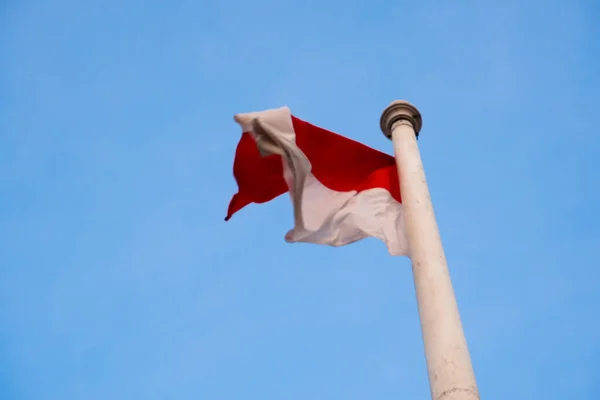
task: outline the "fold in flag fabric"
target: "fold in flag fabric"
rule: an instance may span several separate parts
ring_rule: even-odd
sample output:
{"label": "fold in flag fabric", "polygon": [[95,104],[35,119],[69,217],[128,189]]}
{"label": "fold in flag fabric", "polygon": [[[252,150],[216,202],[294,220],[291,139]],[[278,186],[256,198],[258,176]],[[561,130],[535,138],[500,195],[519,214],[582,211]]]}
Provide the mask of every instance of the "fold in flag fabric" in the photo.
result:
{"label": "fold in flag fabric", "polygon": [[286,241],[311,243],[335,246],[347,245],[367,237],[376,237],[383,241],[392,255],[408,255],[408,250],[397,170],[394,158],[350,139],[318,127],[293,116],[288,107],[238,115],[233,118],[242,127],[242,135],[236,151],[233,170],[239,189],[230,202],[226,222],[235,213],[250,203],[265,203],[289,191],[293,206],[294,226],[285,236]]}

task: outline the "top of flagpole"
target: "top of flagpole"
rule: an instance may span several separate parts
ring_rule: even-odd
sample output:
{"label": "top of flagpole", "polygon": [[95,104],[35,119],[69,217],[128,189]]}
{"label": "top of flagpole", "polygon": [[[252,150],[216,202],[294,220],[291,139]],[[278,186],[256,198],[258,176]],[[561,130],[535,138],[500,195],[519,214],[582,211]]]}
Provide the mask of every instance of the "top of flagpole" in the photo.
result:
{"label": "top of flagpole", "polygon": [[411,123],[415,132],[415,135],[418,136],[422,126],[422,118],[420,113],[416,107],[404,100],[394,100],[384,111],[380,120],[380,126],[383,133],[388,139],[392,139],[392,128],[395,123],[401,120],[405,120]]}

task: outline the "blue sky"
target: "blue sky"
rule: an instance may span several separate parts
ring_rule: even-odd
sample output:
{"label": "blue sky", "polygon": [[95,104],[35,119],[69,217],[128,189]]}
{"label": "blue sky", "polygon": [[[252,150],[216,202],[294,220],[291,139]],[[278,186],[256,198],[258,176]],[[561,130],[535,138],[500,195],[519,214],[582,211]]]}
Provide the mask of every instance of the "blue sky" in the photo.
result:
{"label": "blue sky", "polygon": [[202,399],[213,400],[427,399],[429,392],[409,259],[389,257],[383,244],[374,239],[339,248],[285,243],[283,237],[293,222],[288,197],[246,208],[227,223],[223,222],[228,201],[237,188],[230,170],[239,133],[232,114],[288,105],[297,116],[387,152],[393,151],[378,129],[379,114],[391,100],[403,97],[420,108],[425,124],[419,141],[480,390],[484,399],[597,399],[600,395],[600,289],[597,251],[600,247],[600,144],[598,106],[600,102],[600,7],[594,1],[363,1],[243,1],[100,2],[3,0],[0,9],[0,398],[8,400]]}

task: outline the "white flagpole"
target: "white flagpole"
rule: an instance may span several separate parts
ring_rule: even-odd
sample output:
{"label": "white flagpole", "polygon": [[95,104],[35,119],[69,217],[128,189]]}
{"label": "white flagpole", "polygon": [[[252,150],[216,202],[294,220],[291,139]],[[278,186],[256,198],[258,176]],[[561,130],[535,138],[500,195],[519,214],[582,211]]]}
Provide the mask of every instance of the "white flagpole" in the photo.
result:
{"label": "white flagpole", "polygon": [[422,124],[421,116],[418,110],[406,101],[394,101],[384,111],[381,117],[381,128],[385,136],[392,139],[399,177],[402,202],[405,214],[405,224],[410,253],[429,378],[432,400],[473,400],[480,399],[466,341],[435,217],[416,139]]}

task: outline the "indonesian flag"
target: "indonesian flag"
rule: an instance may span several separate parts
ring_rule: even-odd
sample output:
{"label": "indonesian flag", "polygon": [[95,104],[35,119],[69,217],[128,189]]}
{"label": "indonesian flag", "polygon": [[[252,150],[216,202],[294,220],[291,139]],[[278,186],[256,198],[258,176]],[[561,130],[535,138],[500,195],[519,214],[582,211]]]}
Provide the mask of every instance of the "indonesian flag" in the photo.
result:
{"label": "indonesian flag", "polygon": [[241,127],[243,132],[236,151],[233,170],[239,189],[230,201],[226,222],[235,213],[250,203],[265,203],[286,192],[290,192],[294,213],[294,227],[284,236],[287,242],[302,242],[338,246],[346,245],[368,237],[375,237],[384,241],[391,255],[408,255],[408,249],[395,159],[391,156],[368,147],[360,143],[308,123],[293,116],[288,107],[238,115],[233,118]]}

